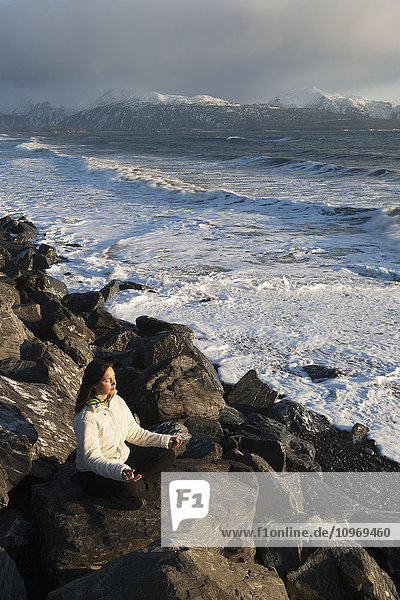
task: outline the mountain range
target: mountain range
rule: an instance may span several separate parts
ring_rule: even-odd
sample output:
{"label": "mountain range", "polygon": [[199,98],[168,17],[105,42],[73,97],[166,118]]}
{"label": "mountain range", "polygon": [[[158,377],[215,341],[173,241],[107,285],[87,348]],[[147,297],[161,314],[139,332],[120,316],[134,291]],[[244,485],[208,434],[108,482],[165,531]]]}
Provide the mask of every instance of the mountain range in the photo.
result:
{"label": "mountain range", "polygon": [[118,131],[192,128],[209,129],[303,128],[335,128],[398,127],[400,119],[400,104],[371,100],[356,96],[345,96],[327,93],[314,88],[298,88],[264,103],[244,104],[236,103],[206,95],[199,95],[191,97],[163,94],[156,92],[139,95],[129,90],[110,90],[84,108],[78,109],[55,106],[47,102],[26,102],[17,107],[0,110],[0,125],[1,129],[56,128],[71,130],[114,130]]}

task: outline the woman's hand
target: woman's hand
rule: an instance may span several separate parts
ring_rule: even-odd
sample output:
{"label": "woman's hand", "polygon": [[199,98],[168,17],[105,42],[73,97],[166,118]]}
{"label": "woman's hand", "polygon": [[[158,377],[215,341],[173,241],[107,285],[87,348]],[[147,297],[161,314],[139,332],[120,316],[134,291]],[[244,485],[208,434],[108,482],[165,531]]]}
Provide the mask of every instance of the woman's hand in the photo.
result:
{"label": "woman's hand", "polygon": [[180,439],[176,436],[172,436],[169,441],[168,446],[169,449],[174,449],[180,447],[182,444],[182,440]]}
{"label": "woman's hand", "polygon": [[122,479],[125,481],[137,481],[141,479],[143,475],[139,474],[135,474],[135,471],[132,469],[124,469],[122,472]]}

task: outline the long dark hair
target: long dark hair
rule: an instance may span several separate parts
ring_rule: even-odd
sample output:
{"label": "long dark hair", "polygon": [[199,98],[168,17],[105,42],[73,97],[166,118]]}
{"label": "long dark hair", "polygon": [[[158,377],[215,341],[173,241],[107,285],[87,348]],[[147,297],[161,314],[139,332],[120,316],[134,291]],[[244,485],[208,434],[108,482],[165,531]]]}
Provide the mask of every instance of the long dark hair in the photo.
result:
{"label": "long dark hair", "polygon": [[93,389],[99,382],[102,378],[107,369],[113,366],[112,362],[100,359],[93,359],[87,366],[84,372],[81,385],[78,394],[75,407],[75,414],[79,413],[83,408],[88,400],[92,397]]}

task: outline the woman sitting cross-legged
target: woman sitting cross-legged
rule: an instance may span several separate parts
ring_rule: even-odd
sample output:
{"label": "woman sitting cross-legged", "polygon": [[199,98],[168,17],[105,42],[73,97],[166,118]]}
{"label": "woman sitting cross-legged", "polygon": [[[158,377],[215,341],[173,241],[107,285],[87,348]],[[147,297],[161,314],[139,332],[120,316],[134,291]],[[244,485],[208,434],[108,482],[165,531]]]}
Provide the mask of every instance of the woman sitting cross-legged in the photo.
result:
{"label": "woman sitting cross-legged", "polygon": [[176,459],[173,449],[181,444],[177,437],[164,434],[153,433],[139,426],[123,399],[117,395],[115,375],[111,362],[95,359],[86,367],[76,402],[76,415],[74,421],[74,429],[77,439],[76,465],[79,482],[84,491],[93,496],[111,498],[122,506],[129,509],[141,509],[148,500],[154,500],[160,497],[160,488],[161,472],[169,469]]}

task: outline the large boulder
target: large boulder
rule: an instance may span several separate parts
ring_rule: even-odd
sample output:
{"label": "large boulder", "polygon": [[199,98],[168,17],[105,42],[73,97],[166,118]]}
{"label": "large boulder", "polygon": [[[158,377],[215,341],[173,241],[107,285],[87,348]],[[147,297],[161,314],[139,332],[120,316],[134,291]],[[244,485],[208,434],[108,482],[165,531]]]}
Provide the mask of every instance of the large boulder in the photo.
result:
{"label": "large boulder", "polygon": [[185,333],[191,337],[194,337],[194,333],[192,329],[186,325],[182,324],[173,323],[169,323],[152,317],[146,316],[141,316],[136,319],[136,323],[138,330],[140,334],[146,337],[151,337],[161,332],[181,332]]}
{"label": "large boulder", "polygon": [[296,570],[289,573],[287,577],[287,586],[290,597],[296,600],[313,600],[319,598],[326,600],[377,600],[398,600],[399,596],[391,579],[377,564],[364,548],[355,547],[351,548],[341,547],[343,548],[321,548],[317,550],[307,559],[305,563]]}
{"label": "large boulder", "polygon": [[74,465],[66,464],[60,467],[56,476],[49,482],[32,486],[32,500],[35,517],[39,527],[42,541],[43,560],[46,564],[49,588],[54,589],[82,576],[90,573],[119,556],[150,545],[160,538],[160,502],[149,502],[142,511],[124,511],[110,500],[98,498],[94,499],[84,493],[78,484],[71,477],[75,470]]}
{"label": "large boulder", "polygon": [[165,600],[173,598],[177,600],[197,599],[210,600],[236,600],[240,598],[244,600],[289,600],[283,581],[274,572],[254,563],[250,565],[231,561],[221,555],[217,552],[191,548],[182,550],[165,550],[161,552],[134,552],[116,559],[92,575],[78,580],[48,595],[47,600],[77,600],[83,598],[87,600],[127,600],[133,597],[138,600],[146,600],[157,597],[157,600]]}
{"label": "large boulder", "polygon": [[331,428],[332,424],[328,418],[313,411],[296,402],[289,400],[283,400],[273,405],[268,411],[267,416],[285,425],[290,432],[301,437],[307,434],[312,435],[327,431]]}
{"label": "large boulder", "polygon": [[87,343],[91,343],[95,340],[95,335],[86,325],[83,318],[75,314],[60,302],[54,300],[47,302],[42,310],[42,319],[36,326],[36,330],[42,339],[47,340],[63,340],[66,338],[76,337],[83,340]]}
{"label": "large boulder", "polygon": [[223,395],[223,387],[219,379],[214,367],[207,357],[202,352],[196,348],[187,333],[179,332],[160,333],[144,345],[143,352],[143,365],[145,368],[158,363],[175,358],[186,356],[194,360],[202,370],[206,371],[208,376],[217,390]]}
{"label": "large boulder", "polygon": [[98,308],[103,308],[105,301],[103,296],[100,292],[94,291],[88,291],[90,292],[66,294],[62,300],[63,304],[73,312],[78,315],[86,317],[94,310]]}
{"label": "large boulder", "polygon": [[14,286],[4,282],[0,280],[0,311],[6,310],[14,305],[20,303],[20,298],[18,290]]}
{"label": "large boulder", "polygon": [[0,548],[0,587],[2,600],[27,600],[26,589],[23,580],[16,567],[14,562],[3,548]]}
{"label": "large boulder", "polygon": [[249,451],[254,452],[262,457],[276,470],[303,471],[320,471],[321,467],[314,461],[315,454],[315,450],[311,443],[296,436],[290,433],[288,429],[282,424],[274,420],[259,414],[251,414],[245,422],[236,430],[234,438],[239,439],[240,445],[239,449],[243,449]]}
{"label": "large boulder", "polygon": [[25,242],[28,240],[37,238],[38,232],[36,226],[24,217],[22,217],[15,219],[9,216],[6,216],[0,219],[0,230],[8,234],[8,239],[16,244]]}
{"label": "large boulder", "polygon": [[67,289],[66,285],[57,279],[46,274],[40,271],[34,270],[22,275],[16,279],[17,288],[20,293],[22,302],[28,304],[31,300],[35,301],[35,292],[40,292],[44,294],[49,294],[60,299],[64,297],[67,293]]}
{"label": "large boulder", "polygon": [[140,376],[124,389],[124,395],[125,399],[144,422],[150,424],[177,418],[195,416],[210,418],[215,418],[223,408],[225,404],[219,387],[210,376],[207,370],[201,368],[195,360],[187,356],[183,356],[164,361],[146,369]]}
{"label": "large boulder", "polygon": [[[0,473],[0,505],[2,507],[8,504],[8,491],[16,485],[30,472],[34,453],[34,445],[37,441],[38,435],[34,426],[25,419],[14,402],[9,403],[9,396],[7,388],[3,384],[6,380],[0,377],[0,423],[0,462],[1,466]],[[7,402],[3,401],[7,398]]]}
{"label": "large boulder", "polygon": [[28,337],[27,330],[22,322],[14,313],[11,308],[0,310],[0,360],[13,357],[16,358],[20,358],[20,350],[21,346]]}
{"label": "large boulder", "polygon": [[250,370],[239,380],[230,392],[227,399],[228,404],[246,413],[257,412],[266,414],[279,395],[277,391],[273,390],[270,386],[259,379],[256,370]]}

